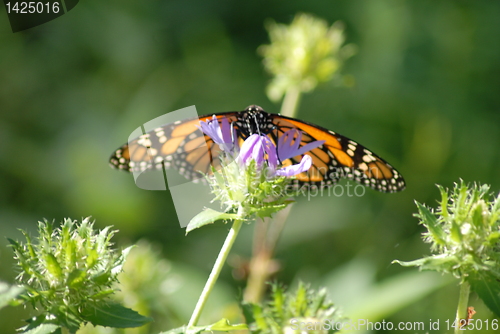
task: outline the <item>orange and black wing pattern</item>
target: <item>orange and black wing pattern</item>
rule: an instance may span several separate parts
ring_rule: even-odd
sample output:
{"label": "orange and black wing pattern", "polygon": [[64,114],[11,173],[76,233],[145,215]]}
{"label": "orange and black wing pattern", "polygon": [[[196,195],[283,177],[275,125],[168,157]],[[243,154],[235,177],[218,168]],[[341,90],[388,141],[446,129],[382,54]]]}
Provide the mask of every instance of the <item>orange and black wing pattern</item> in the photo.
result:
{"label": "orange and black wing pattern", "polygon": [[[309,171],[295,176],[300,185],[324,187],[333,185],[341,178],[351,179],[361,184],[382,192],[396,192],[405,189],[405,182],[400,173],[384,160],[360,144],[346,137],[319,126],[299,120],[279,115],[273,115],[273,122],[276,128],[271,132],[270,137],[278,138],[285,132],[291,129],[296,129],[302,132],[301,146],[316,140],[325,140],[324,144],[306,153],[312,157],[313,163]],[[303,156],[298,156],[281,163],[286,165],[299,163]]]}
{"label": "orange and black wing pattern", "polygon": [[[220,148],[210,137],[202,133],[198,127],[201,121],[212,120],[212,114],[196,118],[180,121],[159,127],[140,136],[116,150],[110,159],[110,163],[113,167],[131,172],[140,172],[148,170],[160,170],[164,168],[174,168],[187,179],[196,180],[201,178],[202,174],[210,173],[212,165],[217,169],[220,165]],[[238,112],[229,112],[216,115],[219,122],[226,117],[230,123],[236,121]]]}
{"label": "orange and black wing pattern", "polygon": [[[306,153],[312,157],[313,164],[309,171],[296,175],[296,186],[317,187],[328,187],[333,185],[340,179],[344,178],[353,180],[361,184],[382,192],[396,192],[405,189],[405,181],[399,172],[384,160],[363,146],[348,138],[322,127],[296,119],[266,112],[259,106],[253,105],[240,112],[230,112],[214,114],[219,123],[225,118],[232,124],[240,143],[252,134],[256,133],[267,136],[277,145],[281,136],[288,130],[295,129],[301,133],[300,147],[314,141],[325,140],[324,144]],[[209,174],[212,166],[217,169],[220,165],[219,155],[220,149],[209,136],[203,134],[198,127],[201,121],[212,120],[212,114],[196,118],[180,121],[157,128],[144,134],[119,148],[111,157],[110,162],[113,167],[133,172],[152,169],[175,168],[188,179],[195,180],[200,178],[200,173]],[[299,164],[303,155],[282,161],[282,165]]]}

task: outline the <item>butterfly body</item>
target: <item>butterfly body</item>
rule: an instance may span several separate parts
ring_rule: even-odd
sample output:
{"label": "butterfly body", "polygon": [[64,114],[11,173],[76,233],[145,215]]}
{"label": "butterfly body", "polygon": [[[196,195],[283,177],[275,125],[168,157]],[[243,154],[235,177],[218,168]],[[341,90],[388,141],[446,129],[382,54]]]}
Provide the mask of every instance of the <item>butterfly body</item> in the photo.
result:
{"label": "butterfly body", "polygon": [[[363,146],[352,140],[322,127],[301,120],[265,112],[260,106],[252,105],[240,112],[230,112],[214,114],[219,122],[225,118],[231,123],[240,142],[254,134],[267,135],[275,144],[286,131],[293,129],[300,131],[302,135],[301,146],[313,141],[324,140],[324,144],[306,153],[312,157],[313,164],[309,171],[297,175],[295,182],[298,186],[317,187],[326,187],[334,185],[341,178],[351,179],[361,184],[382,192],[396,192],[405,189],[404,179],[392,166]],[[113,167],[130,171],[142,171],[150,169],[175,168],[188,179],[196,180],[201,178],[202,173],[209,173],[212,166],[216,168],[220,166],[219,155],[221,150],[213,140],[198,129],[199,122],[211,120],[213,115],[200,116],[202,117],[172,123],[153,130],[122,146],[112,155],[110,162]],[[298,156],[280,162],[284,165],[299,163],[303,156]]]}

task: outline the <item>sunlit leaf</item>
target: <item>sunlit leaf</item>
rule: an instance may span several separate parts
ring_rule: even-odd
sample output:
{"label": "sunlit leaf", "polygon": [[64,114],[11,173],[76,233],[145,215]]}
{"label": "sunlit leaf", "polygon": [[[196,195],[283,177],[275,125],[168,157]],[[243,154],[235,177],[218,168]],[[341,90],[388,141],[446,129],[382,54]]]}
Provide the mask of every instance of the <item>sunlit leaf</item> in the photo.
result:
{"label": "sunlit leaf", "polygon": [[91,322],[94,326],[97,325],[118,328],[122,328],[139,327],[147,323],[152,321],[152,319],[141,315],[135,311],[118,304],[113,304],[111,303],[106,305],[89,308],[83,311],[82,315],[87,321]]}
{"label": "sunlit leaf", "polygon": [[203,211],[198,214],[191,220],[186,229],[186,234],[193,230],[208,224],[211,224],[218,220],[231,219],[240,219],[239,215],[235,214],[231,214],[217,211],[206,207]]}
{"label": "sunlit leaf", "polygon": [[23,334],[47,334],[56,333],[57,330],[60,330],[60,326],[53,324],[42,324],[34,328],[24,332],[21,333]]}
{"label": "sunlit leaf", "polygon": [[161,334],[197,334],[206,331],[220,331],[225,332],[239,330],[247,330],[248,328],[246,324],[239,324],[231,325],[228,319],[223,318],[215,323],[205,326],[195,326],[188,329],[184,326],[160,333]]}

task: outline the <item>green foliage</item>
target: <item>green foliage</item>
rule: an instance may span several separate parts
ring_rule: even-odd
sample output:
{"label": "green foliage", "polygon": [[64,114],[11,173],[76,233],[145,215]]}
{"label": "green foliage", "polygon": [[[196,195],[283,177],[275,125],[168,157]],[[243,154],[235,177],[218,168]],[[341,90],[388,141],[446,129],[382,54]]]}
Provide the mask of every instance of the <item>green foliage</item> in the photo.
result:
{"label": "green foliage", "polygon": [[[304,283],[300,282],[295,292],[288,291],[282,286],[276,283],[272,284],[272,289],[270,300],[264,304],[243,303],[243,311],[251,333],[266,334],[297,333],[331,333],[336,332],[334,324],[343,320],[339,312],[327,298],[326,288],[316,291],[306,286]],[[315,324],[321,324],[321,330],[309,330],[302,328],[298,328],[300,323]]]}
{"label": "green foliage", "polygon": [[489,185],[477,185],[467,186],[461,181],[450,192],[438,185],[441,195],[440,205],[436,210],[430,209],[417,202],[418,212],[415,216],[420,219],[420,223],[426,227],[427,231],[424,235],[424,241],[431,244],[433,255],[409,262],[394,261],[404,266],[417,266],[424,270],[434,270],[440,272],[452,274],[463,282],[469,283],[490,308],[500,317],[500,195],[492,199]]}
{"label": "green foliage", "polygon": [[58,326],[53,324],[43,323],[45,324],[40,324],[35,327],[30,329],[26,328],[26,331],[22,332],[25,334],[50,334],[52,333],[57,334],[61,334],[61,327]]}
{"label": "green foliage", "polygon": [[241,219],[240,215],[235,214],[231,214],[217,211],[209,208],[206,208],[194,217],[192,219],[186,228],[186,234],[193,230],[208,224],[211,224],[218,220],[235,219]]}
{"label": "green foliage", "polygon": [[222,163],[225,167],[217,171],[214,168],[213,175],[206,176],[216,200],[220,201],[225,212],[238,212],[234,214],[219,213],[213,210],[204,211],[193,219],[188,226],[187,232],[193,229],[206,224],[211,223],[215,220],[232,218],[247,219],[256,216],[261,218],[268,217],[284,208],[293,202],[286,192],[287,187],[292,181],[291,177],[277,176],[270,177],[266,166],[258,166],[253,159],[248,166],[243,167],[231,157],[227,157],[226,161]]}
{"label": "green foliage", "polygon": [[87,218],[79,224],[70,219],[65,219],[60,228],[54,228],[53,224],[46,221],[39,223],[39,236],[32,242],[31,238],[25,231],[26,243],[19,242],[9,239],[20,271],[16,281],[26,290],[17,297],[17,302],[28,303],[41,312],[24,330],[33,330],[44,323],[66,328],[72,333],[76,332],[82,325],[88,322],[97,325],[116,327],[138,327],[151,320],[112,302],[108,299],[116,290],[113,285],[117,282],[117,276],[121,271],[127,255],[131,247],[119,252],[112,248],[111,239],[116,232],[107,227],[99,232],[94,231],[92,222]]}
{"label": "green foliage", "polygon": [[480,272],[471,273],[468,280],[472,288],[488,307],[491,311],[495,313],[500,318],[500,286],[499,281],[494,274],[484,271]]}
{"label": "green foliage", "polygon": [[492,200],[488,185],[467,187],[463,182],[455,186],[450,194],[439,185],[442,199],[441,204],[436,210],[432,210],[417,202],[419,213],[415,215],[428,230],[424,235],[425,242],[430,243],[434,255],[410,262],[397,262],[406,266],[418,266],[423,269],[434,270],[451,274],[464,281],[471,274],[485,271],[490,272],[498,279],[500,279],[500,254],[499,250],[500,228],[500,195]]}
{"label": "green foliage", "polygon": [[188,329],[184,326],[170,330],[169,331],[160,333],[161,334],[196,334],[207,331],[220,331],[224,332],[233,331],[244,330],[248,329],[247,324],[238,324],[232,325],[228,319],[224,318],[210,325],[200,326],[194,326]]}
{"label": "green foliage", "polygon": [[152,319],[142,316],[138,313],[117,303],[111,303],[109,302],[105,304],[96,304],[86,308],[82,314],[85,320],[91,323],[95,326],[98,325],[107,327],[122,328],[139,327],[153,320]]}
{"label": "green foliage", "polygon": [[264,57],[264,65],[267,71],[272,74],[273,78],[267,89],[267,94],[271,100],[278,101],[290,87],[298,87],[301,92],[311,92],[319,83],[329,81],[342,65],[343,61],[354,53],[352,46],[343,46],[344,40],[343,24],[338,22],[329,27],[326,21],[309,14],[297,14],[290,25],[278,24],[271,20],[266,26],[270,37],[271,44],[261,46],[259,50]]}

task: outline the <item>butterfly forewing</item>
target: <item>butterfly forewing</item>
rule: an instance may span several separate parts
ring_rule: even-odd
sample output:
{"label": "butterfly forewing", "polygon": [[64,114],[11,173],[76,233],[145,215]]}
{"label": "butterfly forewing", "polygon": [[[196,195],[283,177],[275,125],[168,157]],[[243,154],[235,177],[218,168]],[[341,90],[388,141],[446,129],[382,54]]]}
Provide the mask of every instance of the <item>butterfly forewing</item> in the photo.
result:
{"label": "butterfly forewing", "polygon": [[[164,125],[137,138],[124,145],[113,154],[110,160],[112,166],[132,172],[136,172],[166,168],[175,168],[182,175],[191,180],[201,179],[203,175],[211,172],[210,165],[220,169],[220,149],[209,136],[203,134],[198,127],[201,121],[211,120],[213,116],[202,116],[202,117]],[[237,119],[229,113],[225,117],[233,122]]]}

